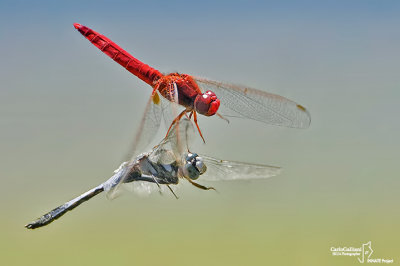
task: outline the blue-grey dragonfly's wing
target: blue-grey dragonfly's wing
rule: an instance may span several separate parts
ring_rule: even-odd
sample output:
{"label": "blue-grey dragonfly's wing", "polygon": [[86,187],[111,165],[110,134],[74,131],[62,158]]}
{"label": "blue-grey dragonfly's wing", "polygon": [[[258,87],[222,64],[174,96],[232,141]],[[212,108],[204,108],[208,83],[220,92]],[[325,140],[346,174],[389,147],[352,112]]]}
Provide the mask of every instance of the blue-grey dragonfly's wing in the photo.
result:
{"label": "blue-grey dragonfly's wing", "polygon": [[[281,171],[280,167],[266,165],[241,162],[216,159],[210,156],[200,155],[207,169],[205,173],[200,176],[199,180],[217,181],[226,180],[239,180],[258,179],[262,179],[278,175]],[[174,134],[171,134],[172,138],[168,139],[168,143],[172,145],[171,150],[178,149],[175,147],[180,147],[180,149],[175,151],[176,157],[181,156],[190,150],[189,148],[193,140],[196,136],[194,126],[192,121],[186,118],[183,118],[174,130]],[[175,135],[179,134],[179,138]],[[177,140],[180,143],[176,143]]]}
{"label": "blue-grey dragonfly's wing", "polygon": [[203,159],[205,164],[207,167],[207,172],[200,177],[201,180],[214,181],[239,180],[263,179],[275,176],[280,174],[282,168],[278,167],[260,164],[256,164],[233,161],[223,160],[218,159],[204,155],[200,155]]}
{"label": "blue-grey dragonfly's wing", "polygon": [[[178,141],[187,134],[180,133],[183,127],[179,131],[179,124],[175,125],[170,131],[168,135],[160,144],[153,148],[150,152],[138,154],[138,150],[143,149],[153,139],[159,128],[162,114],[166,122],[176,113],[172,110],[166,116],[165,113],[168,109],[167,99],[161,99],[157,93],[148,102],[133,144],[131,148],[130,156],[130,160],[121,164],[119,168],[115,171],[111,178],[98,186],[65,203],[45,214],[36,220],[26,225],[27,229],[33,229],[47,225],[88,200],[100,193],[106,191],[109,198],[114,198],[120,194],[120,186],[128,183],[135,184],[129,188],[140,194],[147,194],[155,190],[161,191],[166,189],[159,184],[170,184],[171,180],[177,179],[177,166],[181,157],[182,147],[187,145],[186,140]],[[176,164],[175,169],[174,167],[174,161]]]}
{"label": "blue-grey dragonfly's wing", "polygon": [[255,89],[219,82],[197,77],[195,77],[196,82],[203,91],[210,90],[214,92],[221,102],[221,105],[218,112],[224,116],[246,118],[259,121],[267,124],[290,127],[297,128],[305,128],[309,127],[311,120],[309,112],[301,105],[284,97],[275,94],[269,93]]}
{"label": "blue-grey dragonfly's wing", "polygon": [[191,144],[195,136],[195,132],[193,124],[187,117],[183,117],[182,119],[172,126],[170,131],[168,135],[162,140],[160,144],[154,147],[149,156],[153,162],[161,163],[163,164],[170,163],[176,161],[180,163],[180,164],[184,163],[184,156],[188,151]]}
{"label": "blue-grey dragonfly's wing", "polygon": [[[126,162],[124,166],[119,168],[116,173],[120,172],[117,179],[116,179],[111,183],[109,182],[105,189],[108,198],[112,199],[120,195],[121,189],[122,187],[129,188],[135,191],[137,187],[141,187],[144,191],[151,192],[160,188],[160,186],[156,186],[153,184],[168,184],[169,181],[173,185],[172,179],[174,176],[178,177],[178,171],[174,168],[178,168],[184,164],[184,154],[188,149],[190,140],[194,137],[194,131],[192,123],[189,119],[183,118],[171,127],[168,135],[157,145],[149,151],[133,157],[130,161]],[[132,173],[136,169],[142,171],[141,175],[146,175],[148,182],[143,183],[138,181],[130,182]],[[132,184],[125,185],[125,184],[130,183]]]}

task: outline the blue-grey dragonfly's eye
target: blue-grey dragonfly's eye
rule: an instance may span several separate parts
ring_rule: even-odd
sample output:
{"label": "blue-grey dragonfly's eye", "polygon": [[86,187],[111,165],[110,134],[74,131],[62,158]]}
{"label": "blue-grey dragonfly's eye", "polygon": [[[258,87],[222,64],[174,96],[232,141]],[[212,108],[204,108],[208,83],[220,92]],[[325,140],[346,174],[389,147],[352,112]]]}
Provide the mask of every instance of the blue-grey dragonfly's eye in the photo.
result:
{"label": "blue-grey dragonfly's eye", "polygon": [[198,154],[194,153],[188,153],[186,156],[185,160],[188,162],[190,161],[191,162],[196,159],[197,156],[198,158]]}
{"label": "blue-grey dragonfly's eye", "polygon": [[200,173],[195,166],[190,163],[186,163],[188,164],[185,164],[184,169],[185,175],[189,178],[193,180],[197,179],[200,175]]}
{"label": "blue-grey dragonfly's eye", "polygon": [[205,173],[205,172],[207,169],[206,165],[204,163],[202,158],[198,156],[196,158],[196,167],[200,174],[200,175],[204,173]]}
{"label": "blue-grey dragonfly's eye", "polygon": [[188,153],[185,157],[186,162],[184,166],[184,175],[189,178],[193,180],[197,179],[202,174],[206,171],[206,167],[204,163],[202,158],[195,153]]}

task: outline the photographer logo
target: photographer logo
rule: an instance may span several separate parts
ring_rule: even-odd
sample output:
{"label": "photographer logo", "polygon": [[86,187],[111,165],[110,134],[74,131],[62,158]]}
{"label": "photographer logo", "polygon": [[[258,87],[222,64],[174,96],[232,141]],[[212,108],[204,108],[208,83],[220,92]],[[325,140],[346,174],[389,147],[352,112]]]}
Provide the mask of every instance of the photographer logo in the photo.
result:
{"label": "photographer logo", "polygon": [[393,258],[376,258],[375,255],[373,257],[371,256],[374,252],[371,246],[371,241],[361,245],[361,247],[331,247],[330,250],[332,254],[332,256],[350,256],[357,257],[358,261],[361,263],[379,263],[390,264],[394,262]]}

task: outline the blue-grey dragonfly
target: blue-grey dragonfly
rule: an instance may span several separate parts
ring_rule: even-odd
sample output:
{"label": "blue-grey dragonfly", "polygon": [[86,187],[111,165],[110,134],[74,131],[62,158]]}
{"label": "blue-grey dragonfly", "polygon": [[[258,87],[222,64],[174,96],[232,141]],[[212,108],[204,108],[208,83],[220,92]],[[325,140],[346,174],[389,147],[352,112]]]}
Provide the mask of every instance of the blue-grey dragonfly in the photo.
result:
{"label": "blue-grey dragonfly", "polygon": [[189,119],[185,118],[170,130],[169,135],[150,151],[134,157],[130,161],[122,163],[118,169],[114,171],[114,175],[110,179],[75,198],[65,203],[45,214],[36,220],[24,226],[29,229],[33,229],[47,225],[81,204],[87,201],[101,192],[105,191],[110,199],[117,196],[125,184],[136,183],[148,188],[151,186],[160,189],[166,187],[177,197],[172,187],[178,184],[181,178],[188,181],[191,184],[201,189],[206,190],[215,189],[197,183],[198,179],[206,181],[238,180],[241,179],[261,179],[277,175],[281,172],[279,167],[264,165],[222,160],[207,156],[197,154],[189,151],[189,143],[194,135],[194,128],[192,123]]}

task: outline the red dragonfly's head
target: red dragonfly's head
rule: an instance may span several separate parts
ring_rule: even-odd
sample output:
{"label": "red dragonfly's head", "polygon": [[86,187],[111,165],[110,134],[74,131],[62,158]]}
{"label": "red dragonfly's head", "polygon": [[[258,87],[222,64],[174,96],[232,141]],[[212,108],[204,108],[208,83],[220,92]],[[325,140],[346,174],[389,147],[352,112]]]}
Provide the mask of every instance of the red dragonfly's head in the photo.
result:
{"label": "red dragonfly's head", "polygon": [[197,95],[194,102],[194,107],[195,111],[202,115],[209,116],[215,115],[220,105],[220,101],[217,97],[214,92],[210,91],[206,91],[205,93]]}

